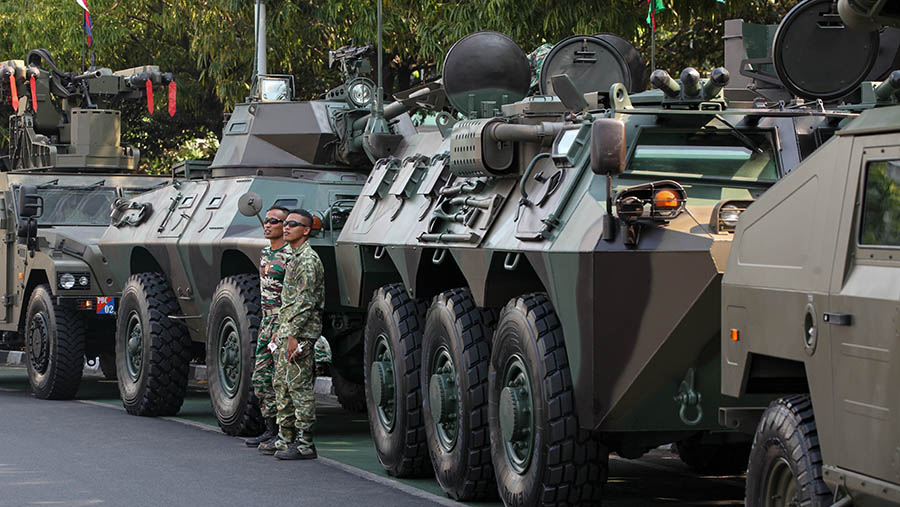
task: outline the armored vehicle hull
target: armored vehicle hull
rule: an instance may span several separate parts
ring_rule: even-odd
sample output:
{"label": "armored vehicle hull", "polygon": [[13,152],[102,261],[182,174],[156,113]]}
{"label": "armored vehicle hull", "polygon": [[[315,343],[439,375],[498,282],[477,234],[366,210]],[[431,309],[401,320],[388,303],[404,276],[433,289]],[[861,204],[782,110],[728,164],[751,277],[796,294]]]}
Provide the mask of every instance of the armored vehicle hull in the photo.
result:
{"label": "armored vehicle hull", "polygon": [[[77,393],[85,360],[100,357],[102,370],[108,377],[115,377],[112,344],[116,286],[111,267],[115,260],[103,256],[96,243],[110,222],[109,211],[117,203],[160,183],[165,178],[135,174],[139,163],[139,150],[120,143],[121,119],[119,110],[107,108],[122,99],[140,99],[157,84],[175,85],[170,74],[162,74],[155,65],[114,72],[103,67],[79,73],[60,72],[47,50],[32,50],[26,60],[10,60],[0,64],[0,98],[10,100],[14,113],[9,118],[9,148],[0,158],[0,229],[5,231],[4,247],[0,248],[0,284],[5,292],[0,310],[0,327],[9,343],[24,343],[31,386],[39,398],[70,398]],[[170,103],[170,112],[174,115],[175,103]]]}
{"label": "armored vehicle hull", "polygon": [[[131,374],[120,378],[120,389],[126,409],[135,414],[158,415],[177,412],[182,400],[191,358],[206,359],[211,397],[220,424],[227,433],[253,432],[259,415],[251,399],[250,379],[254,362],[254,344],[261,317],[259,302],[259,253],[269,242],[262,237],[259,219],[239,214],[239,197],[252,192],[264,197],[267,204],[292,208],[303,207],[317,213],[323,224],[310,241],[324,263],[327,287],[337,287],[333,246],[341,213],[350,207],[365,178],[354,172],[296,170],[284,176],[241,176],[180,180],[136,197],[131,215],[148,205],[153,211],[140,222],[110,228],[101,240],[101,249],[106,257],[118,259],[113,274],[117,286],[125,288],[119,318],[117,358]],[[361,384],[360,364],[342,364],[342,360],[352,361],[354,310],[341,307],[335,289],[328,291],[324,335],[329,339],[335,355],[335,364],[349,379]],[[129,290],[154,296],[167,312],[159,317],[163,332],[142,333],[156,322],[146,320],[145,301],[138,296],[132,305],[126,298]],[[139,335],[141,348],[133,349],[129,339]],[[156,359],[147,347],[158,347],[164,352]],[[141,279],[153,275],[153,290]],[[154,377],[157,365],[164,376]],[[182,387],[167,390],[169,382]],[[360,316],[354,326],[359,329]]]}
{"label": "armored vehicle hull", "polygon": [[[727,425],[755,434],[748,467],[747,506],[771,505],[776,502],[817,506],[836,505],[875,506],[900,504],[900,427],[898,398],[891,388],[897,383],[900,363],[897,358],[898,259],[897,211],[900,158],[900,71],[894,71],[881,83],[864,82],[860,89],[861,103],[844,106],[864,112],[756,202],[739,221],[722,288],[722,393],[736,397],[768,395],[770,401],[753,410],[722,410],[720,417]],[[889,33],[890,28],[877,31],[880,23],[898,23],[896,6],[883,2],[841,2],[837,3],[842,20],[850,27],[873,31],[857,33],[857,38]]]}
{"label": "armored vehicle hull", "polygon": [[[629,96],[624,84],[589,93],[566,74],[552,76],[556,97],[532,97],[497,108],[502,98],[485,90],[445,90],[456,108],[471,112],[470,118],[404,139],[392,155],[377,162],[338,240],[336,249],[343,305],[368,308],[364,354],[370,426],[382,465],[393,475],[418,475],[432,467],[444,491],[456,499],[492,496],[495,482],[506,505],[564,504],[600,501],[609,451],[633,459],[659,444],[676,442],[683,460],[699,470],[742,471],[750,448],[750,440],[718,423],[718,408],[758,406],[765,398],[749,396],[736,401],[720,394],[719,334],[721,282],[738,215],[824,141],[853,113],[803,107],[730,109],[721,89],[729,82],[726,69],[716,69],[708,81],[686,68],[678,82],[659,70],[650,79],[659,90]],[[586,35],[582,43],[593,49],[604,47]],[[446,66],[456,62],[451,49]]]}

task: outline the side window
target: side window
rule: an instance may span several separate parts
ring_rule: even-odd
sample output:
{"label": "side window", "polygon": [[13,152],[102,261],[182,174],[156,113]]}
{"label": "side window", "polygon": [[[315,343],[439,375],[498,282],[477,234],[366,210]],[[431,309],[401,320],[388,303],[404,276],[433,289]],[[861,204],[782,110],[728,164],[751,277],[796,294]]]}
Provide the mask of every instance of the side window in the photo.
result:
{"label": "side window", "polygon": [[884,246],[900,246],[900,159],[896,160],[878,161],[869,162],[866,168],[862,216],[859,241],[861,245]]}

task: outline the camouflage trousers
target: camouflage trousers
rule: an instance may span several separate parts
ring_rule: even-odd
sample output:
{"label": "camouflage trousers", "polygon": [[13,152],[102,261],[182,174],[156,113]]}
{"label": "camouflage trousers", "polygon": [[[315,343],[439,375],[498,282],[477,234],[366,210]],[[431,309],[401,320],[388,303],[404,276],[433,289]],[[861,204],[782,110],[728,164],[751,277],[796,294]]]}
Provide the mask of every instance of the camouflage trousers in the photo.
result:
{"label": "camouflage trousers", "polygon": [[287,339],[283,339],[275,359],[275,375],[273,381],[276,393],[277,413],[277,423],[279,427],[279,438],[286,442],[293,442],[300,432],[309,434],[316,419],[314,387],[315,379],[314,340],[298,339],[303,351],[292,361],[287,361]]}
{"label": "camouflage trousers", "polygon": [[275,363],[274,354],[267,348],[278,326],[278,315],[271,315],[263,318],[258,335],[255,356],[255,366],[251,381],[255,393],[259,401],[262,416],[266,418],[276,417],[277,409],[275,390],[273,383],[273,378],[275,374]]}

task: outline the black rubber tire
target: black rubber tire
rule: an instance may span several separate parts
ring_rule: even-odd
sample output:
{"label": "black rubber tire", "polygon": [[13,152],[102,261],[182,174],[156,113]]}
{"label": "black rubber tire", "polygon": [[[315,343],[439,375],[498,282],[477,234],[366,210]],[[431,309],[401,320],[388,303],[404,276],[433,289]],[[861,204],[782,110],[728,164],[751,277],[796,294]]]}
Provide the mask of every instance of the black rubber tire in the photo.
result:
{"label": "black rubber tire", "polygon": [[729,475],[741,474],[746,471],[752,443],[749,439],[745,442],[723,443],[709,442],[705,434],[701,433],[692,437],[676,442],[677,451],[680,459],[693,470],[702,474]]}
{"label": "black rubber tire", "polygon": [[[116,326],[116,360],[119,391],[124,407],[129,414],[141,416],[170,416],[178,413],[185,398],[191,354],[191,343],[187,328],[180,322],[168,317],[180,313],[176,297],[164,276],[158,273],[146,272],[132,275],[125,284],[119,304]],[[128,323],[133,314],[142,326],[141,356],[142,366],[136,379],[132,379],[128,372],[126,349],[128,340]]]}
{"label": "black rubber tire", "polygon": [[328,365],[331,376],[333,390],[340,404],[345,410],[355,413],[365,413],[367,409],[366,402],[366,398],[365,385],[356,383],[349,380],[341,374],[340,370],[332,365]]}
{"label": "black rubber tire", "polygon": [[799,488],[799,504],[808,507],[824,507],[832,504],[832,494],[823,480],[822,457],[812,406],[809,395],[803,394],[778,399],[772,402],[764,413],[757,427],[749,460],[746,489],[745,505],[749,507],[764,506],[770,473],[776,464],[786,461]]}
{"label": "black rubber tire", "polygon": [[[608,449],[587,431],[580,428],[575,410],[573,387],[562,329],[552,304],[544,293],[535,293],[511,300],[501,312],[493,340],[489,374],[489,417],[492,459],[501,499],[508,506],[594,505],[600,503],[608,471]],[[521,474],[515,470],[506,454],[499,418],[499,407],[504,374],[508,360],[517,355],[528,369],[533,403],[534,436],[530,463]]]}
{"label": "black rubber tire", "polygon": [[[26,346],[26,363],[30,383],[35,396],[42,399],[70,399],[74,397],[80,385],[84,366],[85,336],[85,324],[70,300],[55,300],[48,285],[38,285],[32,292],[27,309],[23,333]],[[37,342],[44,344],[35,348]]]}
{"label": "black rubber tire", "polygon": [[115,355],[114,353],[102,353],[99,357],[99,367],[106,380],[117,380],[117,371]]}
{"label": "black rubber tire", "polygon": [[[422,392],[420,382],[421,345],[426,309],[425,301],[411,299],[402,284],[393,284],[377,289],[369,305],[364,336],[365,384],[369,425],[379,460],[389,475],[397,477],[415,477],[431,474],[422,413]],[[393,363],[395,394],[395,416],[393,428],[389,432],[380,421],[372,389],[371,374],[376,339],[381,335],[386,337],[393,352]]]}
{"label": "black rubber tire", "polygon": [[[424,420],[429,451],[437,480],[446,494],[455,500],[472,500],[496,497],[497,491],[490,451],[490,432],[487,419],[488,403],[488,370],[490,359],[490,341],[496,322],[496,314],[477,307],[469,289],[453,289],[435,296],[427,314],[422,349],[421,385],[423,386]],[[445,349],[454,363],[456,393],[458,400],[455,417],[458,422],[458,432],[454,445],[445,447],[435,425],[430,394],[431,381],[436,356]]]}
{"label": "black rubber tire", "polygon": [[[255,350],[261,319],[260,292],[259,276],[255,274],[241,274],[222,279],[217,286],[211,301],[207,326],[206,357],[208,387],[211,400],[219,425],[223,432],[229,435],[257,435],[264,430],[264,422],[258,404],[258,399],[252,395],[252,386],[251,379],[255,364]],[[236,392],[229,396],[221,381],[219,373],[218,336],[222,327],[228,321],[235,325],[240,336],[241,370]]]}

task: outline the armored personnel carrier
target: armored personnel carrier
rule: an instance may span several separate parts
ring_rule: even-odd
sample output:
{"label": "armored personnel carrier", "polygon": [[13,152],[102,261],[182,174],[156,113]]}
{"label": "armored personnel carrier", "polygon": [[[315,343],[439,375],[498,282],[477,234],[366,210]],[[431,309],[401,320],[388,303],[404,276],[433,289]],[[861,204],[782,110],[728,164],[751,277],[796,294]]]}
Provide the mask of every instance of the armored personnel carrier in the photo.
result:
{"label": "armored personnel carrier", "polygon": [[[228,434],[253,433],[261,422],[250,387],[256,334],[260,323],[258,266],[260,249],[267,245],[258,215],[263,206],[303,207],[316,214],[311,244],[324,263],[326,276],[326,305],[323,333],[332,348],[334,385],[345,407],[362,408],[362,310],[341,304],[333,246],[375,160],[391,152],[398,139],[416,132],[406,111],[428,97],[429,87],[420,88],[415,98],[388,104],[376,121],[371,111],[381,89],[363,74],[369,71],[371,47],[346,47],[330,52],[330,62],[341,69],[345,81],[319,99],[304,102],[294,97],[292,76],[267,74],[263,55],[249,97],[231,113],[213,163],[187,163],[176,170],[172,183],[147,192],[119,208],[99,245],[104,256],[118,260],[112,268],[112,278],[123,287],[116,329],[116,354],[120,393],[127,412],[140,415],[176,414],[182,403],[191,359],[205,358],[211,399],[220,427]],[[257,2],[258,19],[265,21],[265,2]],[[264,36],[257,47],[265,48]]]}
{"label": "armored personnel carrier", "polygon": [[[740,218],[724,277],[722,291],[722,393],[736,397],[767,395],[771,401],[749,410],[723,410],[719,418],[729,425],[755,434],[747,475],[746,504],[751,507],[772,505],[849,506],[900,505],[900,398],[894,390],[900,377],[898,321],[900,270],[900,73],[895,70],[883,83],[862,83],[859,102],[847,107],[862,113],[758,200]],[[861,40],[876,41],[883,23],[900,27],[900,11],[896,2],[839,1],[841,19],[850,27],[862,29],[857,35]],[[848,57],[836,50],[835,58]]]}
{"label": "armored personnel carrier", "polygon": [[[160,182],[162,178],[136,174],[140,151],[120,142],[121,116],[115,105],[124,100],[139,100],[155,87],[174,83],[170,74],[161,73],[155,65],[114,72],[104,67],[83,72],[64,72],[58,69],[48,50],[30,50],[26,60],[10,60],[0,64],[0,101],[11,106],[13,114],[9,118],[9,138],[0,160],[0,226],[5,238],[0,253],[0,285],[3,296],[0,306],[0,328],[10,345],[24,342],[29,379],[36,397],[56,399],[73,397],[79,388],[85,357],[100,357],[103,370],[112,376],[112,325],[114,321],[116,285],[109,268],[110,259],[103,256],[95,244],[109,223],[110,206],[118,199],[134,195]],[[175,102],[169,104],[174,114]]]}
{"label": "armored personnel carrier", "polygon": [[[367,308],[364,353],[369,422],[379,459],[389,474],[408,477],[433,471],[445,493],[456,499],[474,499],[498,493],[506,505],[563,505],[600,502],[610,451],[631,459],[660,444],[676,442],[682,459],[696,468],[724,473],[744,470],[750,439],[719,424],[719,408],[760,406],[766,398],[751,393],[738,400],[720,393],[720,286],[738,217],[755,201],[857,114],[851,110],[828,109],[823,105],[853,92],[871,71],[855,61],[814,61],[823,68],[810,77],[796,72],[798,60],[808,61],[809,41],[830,40],[843,47],[878,51],[880,39],[862,36],[836,23],[830,1],[813,0],[803,16],[788,17],[778,28],[773,52],[754,58],[744,50],[740,37],[775,32],[736,22],[727,24],[727,56],[738,68],[716,68],[706,80],[694,69],[684,69],[678,81],[659,69],[649,78],[656,90],[643,92],[646,75],[636,51],[624,41],[604,35],[573,37],[557,44],[542,65],[539,96],[527,96],[530,68],[522,50],[507,37],[490,31],[462,38],[448,52],[443,70],[444,91],[463,120],[440,114],[438,131],[404,137],[392,154],[377,161],[338,238],[336,250],[342,305]],[[730,76],[762,76],[778,82],[726,94]],[[771,47],[763,37],[746,46]],[[816,83],[811,90],[783,83]],[[765,240],[756,240],[757,251],[766,252]],[[853,70],[853,84],[842,77]]]}

